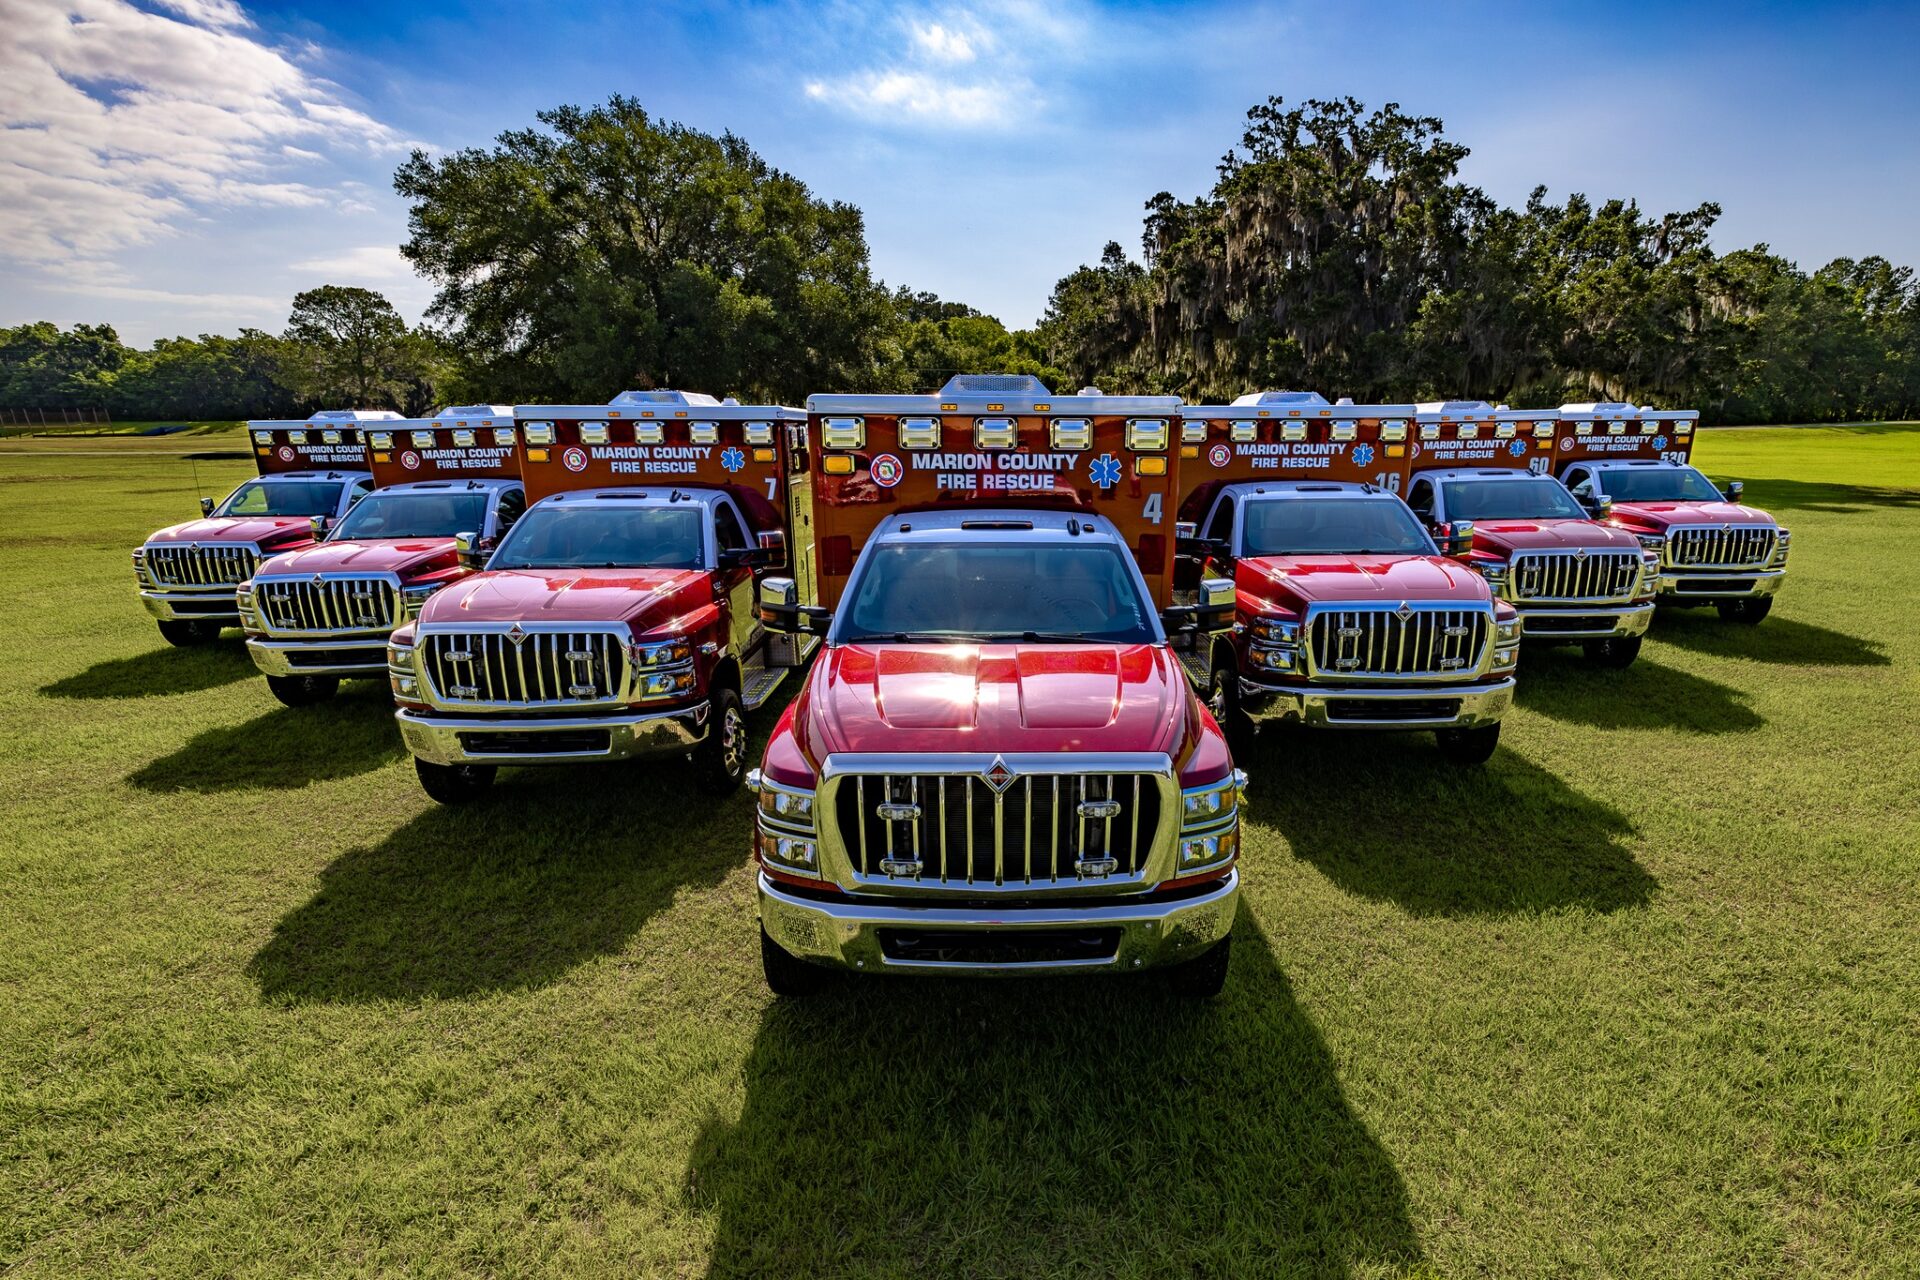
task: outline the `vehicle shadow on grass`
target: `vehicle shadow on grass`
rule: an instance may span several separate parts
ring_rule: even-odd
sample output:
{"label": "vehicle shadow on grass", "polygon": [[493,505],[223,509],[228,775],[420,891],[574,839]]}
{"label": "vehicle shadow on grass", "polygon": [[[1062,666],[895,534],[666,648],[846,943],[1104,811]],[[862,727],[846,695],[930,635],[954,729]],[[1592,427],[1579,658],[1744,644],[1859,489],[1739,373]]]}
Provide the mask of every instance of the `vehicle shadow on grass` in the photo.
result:
{"label": "vehicle shadow on grass", "polygon": [[216,792],[259,789],[290,789],[369,772],[407,755],[393,720],[393,705],[384,687],[367,682],[362,688],[348,683],[333,700],[305,708],[279,708],[241,724],[200,732],[175,752],[152,761],[128,776],[129,784],[147,790]]}
{"label": "vehicle shadow on grass", "polygon": [[1762,479],[1750,482],[1742,501],[1761,509],[1776,512],[1799,510],[1838,514],[1857,514],[1877,508],[1920,508],[1920,490],[1776,479]]}
{"label": "vehicle shadow on grass", "polygon": [[1607,669],[1588,662],[1577,648],[1529,648],[1524,654],[1515,692],[1516,704],[1559,721],[1607,729],[1678,729],[1703,734],[1750,732],[1765,726],[1766,720],[1747,705],[1746,695],[1735,688],[1641,657],[1625,670]]}
{"label": "vehicle shadow on grass", "polygon": [[242,645],[215,643],[186,647],[163,647],[130,657],[105,660],[40,687],[42,695],[71,699],[120,699],[199,692],[228,685],[258,674]]}
{"label": "vehicle shadow on grass", "polygon": [[1267,732],[1239,761],[1251,775],[1247,817],[1282,832],[1295,854],[1351,893],[1394,903],[1415,915],[1458,916],[1547,911],[1569,907],[1608,912],[1649,902],[1658,884],[1625,846],[1635,829],[1622,813],[1582,793],[1510,750],[1501,749],[1483,766],[1456,767],[1439,756],[1430,735],[1315,732]]}
{"label": "vehicle shadow on grass", "polygon": [[1723,620],[1713,608],[1687,609],[1668,607],[1657,612],[1654,637],[1694,652],[1719,657],[1739,658],[1780,665],[1831,666],[1886,666],[1892,662],[1880,644],[1813,624],[1773,616],[1754,626]]}
{"label": "vehicle shadow on grass", "polygon": [[548,985],[588,958],[618,952],[641,926],[686,888],[713,886],[740,865],[748,850],[753,802],[744,791],[721,802],[689,803],[688,777],[678,763],[628,762],[546,771],[540,781],[506,778],[484,799],[455,808],[434,806],[375,845],[348,851],[324,870],[312,899],[284,916],[248,968],[266,1000],[293,1003],[452,998]]}
{"label": "vehicle shadow on grass", "polygon": [[1200,1275],[1335,1275],[1416,1268],[1422,1259],[1399,1171],[1344,1098],[1327,1045],[1295,1000],[1259,926],[1242,908],[1226,993],[1212,1004],[1180,999],[1154,975],[1013,982],[879,979],[841,981],[816,996],[767,1009],[745,1068],[745,1098],[738,1122],[713,1118],[696,1141],[687,1172],[689,1201],[717,1221],[709,1276],[1163,1274]]}

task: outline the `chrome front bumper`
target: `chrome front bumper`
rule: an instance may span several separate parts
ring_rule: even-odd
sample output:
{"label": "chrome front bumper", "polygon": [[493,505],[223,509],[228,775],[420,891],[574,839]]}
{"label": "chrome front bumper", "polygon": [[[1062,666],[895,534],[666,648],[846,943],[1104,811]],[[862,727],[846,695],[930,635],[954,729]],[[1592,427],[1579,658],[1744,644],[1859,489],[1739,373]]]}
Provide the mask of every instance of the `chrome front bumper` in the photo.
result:
{"label": "chrome front bumper", "polygon": [[[532,764],[614,760],[687,751],[707,737],[710,703],[705,702],[668,711],[587,717],[455,717],[402,709],[395,714],[405,744],[413,755],[434,764]],[[582,739],[595,740],[583,750]],[[604,746],[597,740],[604,733]]]}
{"label": "chrome front bumper", "polygon": [[1547,642],[1641,636],[1647,631],[1652,621],[1654,605],[1649,601],[1620,606],[1602,606],[1586,607],[1576,604],[1548,607],[1514,602],[1522,620],[1521,640]]}
{"label": "chrome front bumper", "polygon": [[[839,900],[798,896],[774,884],[764,873],[758,876],[759,914],[768,935],[789,953],[814,962],[864,972],[935,974],[1013,975],[1052,972],[1128,972],[1194,959],[1230,932],[1237,908],[1238,874],[1234,869],[1219,887],[1196,896],[1161,902],[1117,902],[1085,899],[1037,907],[944,907],[869,896]],[[999,964],[889,958],[882,936],[930,932],[1000,935],[1014,941],[1019,933],[1118,930],[1114,953],[1094,959],[1040,960]]]}
{"label": "chrome front bumper", "polygon": [[1773,595],[1779,591],[1787,572],[1785,568],[1756,571],[1717,573],[1703,570],[1683,572],[1663,571],[1658,592],[1663,600],[1711,602]]}
{"label": "chrome front bumper", "polygon": [[387,637],[383,634],[372,638],[358,636],[340,639],[279,640],[256,636],[247,637],[247,649],[259,671],[271,676],[324,676],[385,678],[387,672],[386,655]]}
{"label": "chrome front bumper", "polygon": [[215,621],[225,625],[239,625],[240,618],[233,587],[228,587],[223,591],[162,591],[143,589],[139,592],[141,602],[149,614],[160,620]]}
{"label": "chrome front bumper", "polygon": [[1319,728],[1396,730],[1482,727],[1499,722],[1511,704],[1516,680],[1512,675],[1459,686],[1440,684],[1417,687],[1270,685],[1242,677],[1239,686],[1241,709],[1257,723],[1272,721]]}

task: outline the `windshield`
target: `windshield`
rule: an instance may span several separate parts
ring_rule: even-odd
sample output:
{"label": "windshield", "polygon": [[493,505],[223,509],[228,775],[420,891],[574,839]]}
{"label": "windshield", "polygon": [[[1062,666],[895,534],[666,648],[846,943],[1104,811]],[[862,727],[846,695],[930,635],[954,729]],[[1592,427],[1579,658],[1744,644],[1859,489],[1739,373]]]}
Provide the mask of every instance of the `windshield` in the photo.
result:
{"label": "windshield", "polygon": [[341,483],[334,481],[294,482],[267,482],[256,480],[248,482],[230,494],[216,514],[223,516],[286,516],[309,517],[316,515],[332,516],[339,500]]}
{"label": "windshield", "polygon": [[1445,514],[1449,520],[1551,519],[1587,519],[1587,514],[1561,483],[1549,477],[1539,476],[1521,479],[1476,480],[1464,479],[1445,481]]}
{"label": "windshield", "polygon": [[1626,468],[1599,472],[1595,487],[1615,500],[1625,502],[1671,501],[1706,502],[1723,502],[1725,497],[1701,473],[1690,467],[1661,466],[1638,468]]}
{"label": "windshield", "polygon": [[842,643],[872,640],[1053,641],[1153,642],[1158,638],[1149,611],[1123,554],[1110,544],[1049,545],[949,544],[882,545],[873,550],[847,594],[838,640]]}
{"label": "windshield", "polygon": [[370,494],[351,509],[336,530],[333,540],[428,538],[451,538],[457,533],[482,531],[490,495],[485,491],[410,491]]}
{"label": "windshield", "polygon": [[1397,501],[1354,497],[1322,498],[1295,498],[1251,502],[1244,511],[1243,553],[1248,556],[1334,554],[1433,554],[1434,547],[1410,511]]}
{"label": "windshield", "polygon": [[702,508],[692,505],[669,507],[642,506],[628,502],[604,501],[591,505],[535,505],[518,521],[488,565],[492,569],[610,568],[700,568],[704,565]]}

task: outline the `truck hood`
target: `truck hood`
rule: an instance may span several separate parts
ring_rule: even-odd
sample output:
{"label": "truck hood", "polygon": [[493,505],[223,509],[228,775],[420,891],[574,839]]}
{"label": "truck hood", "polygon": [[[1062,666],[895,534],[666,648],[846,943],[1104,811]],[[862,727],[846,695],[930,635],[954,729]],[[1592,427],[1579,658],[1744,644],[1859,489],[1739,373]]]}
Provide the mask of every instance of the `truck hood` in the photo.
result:
{"label": "truck hood", "polygon": [[838,752],[981,753],[1076,751],[1167,751],[1178,765],[1186,741],[1197,729],[1197,703],[1190,713],[1182,705],[1192,701],[1181,669],[1164,646],[1103,644],[993,644],[895,645],[836,645],[817,661],[795,707],[794,723],[803,748],[816,761]]}
{"label": "truck hood", "polygon": [[404,577],[413,571],[444,567],[454,562],[453,540],[449,538],[430,539],[358,540],[319,543],[303,549],[277,556],[262,566],[262,572],[271,575],[292,575],[336,572],[341,573],[392,572]]}
{"label": "truck hood", "polygon": [[310,537],[310,522],[307,517],[292,516],[204,517],[157,530],[146,539],[147,543],[186,542],[246,542],[266,544]]}
{"label": "truck hood", "polygon": [[1284,600],[1289,595],[1304,603],[1367,603],[1388,599],[1485,603],[1491,599],[1486,581],[1477,573],[1455,561],[1432,556],[1377,555],[1251,556],[1240,561],[1235,584],[1265,598]]}
{"label": "truck hood", "polygon": [[1639,550],[1639,542],[1632,534],[1585,519],[1543,519],[1539,520],[1491,520],[1474,523],[1474,546],[1478,550],[1506,553],[1518,551],[1586,548],[1590,550]]}
{"label": "truck hood", "polygon": [[1643,503],[1616,503],[1613,509],[1615,519],[1639,527],[1655,531],[1663,531],[1674,526],[1731,524],[1741,526],[1774,526],[1775,519],[1767,512],[1744,505],[1724,502],[1647,502]]}
{"label": "truck hood", "polygon": [[508,570],[477,573],[435,593],[426,602],[420,620],[423,625],[456,625],[473,622],[545,621],[626,622],[643,631],[669,602],[684,601],[686,592],[694,593],[693,603],[712,601],[706,570],[628,568],[624,569]]}

